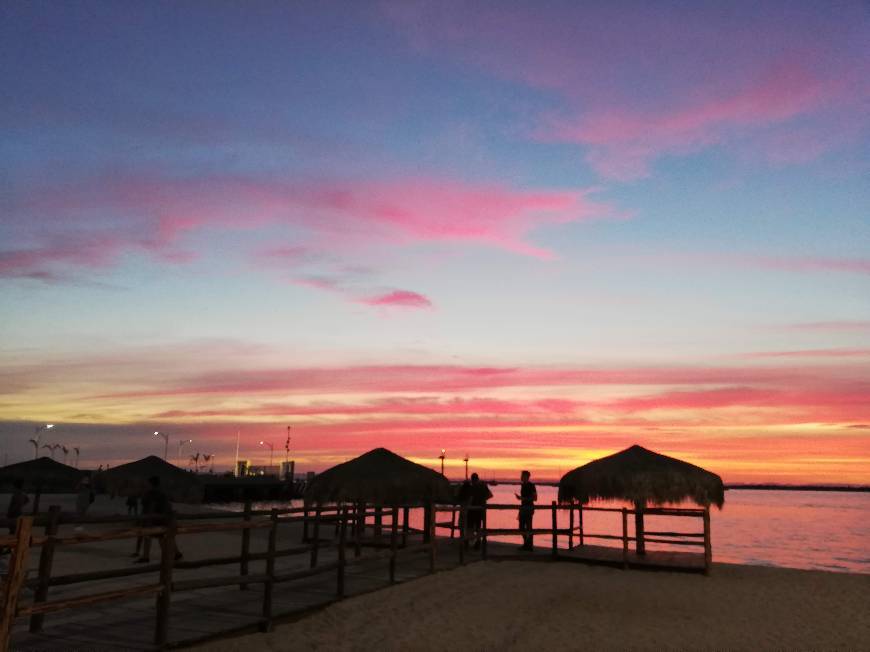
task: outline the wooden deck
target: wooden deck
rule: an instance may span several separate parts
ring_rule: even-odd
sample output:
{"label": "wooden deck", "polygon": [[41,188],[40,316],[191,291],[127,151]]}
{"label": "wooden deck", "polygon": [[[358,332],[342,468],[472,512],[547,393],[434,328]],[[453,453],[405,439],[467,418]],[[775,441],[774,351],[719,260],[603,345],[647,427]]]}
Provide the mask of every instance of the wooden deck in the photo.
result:
{"label": "wooden deck", "polygon": [[[20,619],[13,632],[11,650],[63,650],[76,649],[99,650],[152,650],[155,598],[150,596],[46,615],[43,632],[36,634],[27,632],[27,619]],[[238,586],[202,589],[173,594],[169,632],[172,647],[182,647],[232,633],[255,632],[262,603],[262,584],[241,591]],[[275,585],[273,591],[273,610],[276,618],[284,618],[321,608],[337,600],[335,574],[328,573]],[[344,593],[349,597],[389,587],[388,559],[372,559],[347,568]],[[704,572],[704,560],[701,554],[650,551],[641,559],[631,551],[629,555],[629,568]],[[557,560],[623,566],[622,548],[586,545],[573,550],[559,549]],[[488,560],[554,561],[552,549],[541,547],[532,552],[519,552],[516,544],[490,541],[487,547]],[[410,552],[400,556],[396,569],[396,582],[407,582],[430,574],[428,555]],[[437,571],[448,570],[460,565],[458,540],[439,536],[437,550]],[[105,583],[101,590],[153,582],[154,578],[148,575]],[[77,595],[76,587],[59,587],[53,590],[53,598]],[[473,563],[482,560],[481,552],[470,548],[465,550],[464,563]],[[307,567],[307,558],[281,565],[279,572]],[[336,560],[334,551],[325,548],[320,563],[327,564]],[[214,575],[227,574],[228,569],[208,569]],[[251,563],[251,574],[261,572],[257,563]],[[179,579],[184,579],[185,571],[178,571]]]}

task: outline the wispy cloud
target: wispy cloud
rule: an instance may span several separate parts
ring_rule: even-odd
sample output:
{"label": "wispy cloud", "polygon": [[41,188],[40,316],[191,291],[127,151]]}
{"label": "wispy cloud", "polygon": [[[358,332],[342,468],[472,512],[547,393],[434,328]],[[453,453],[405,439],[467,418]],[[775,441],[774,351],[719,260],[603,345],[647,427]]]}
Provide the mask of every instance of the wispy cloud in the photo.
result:
{"label": "wispy cloud", "polygon": [[360,299],[361,303],[372,306],[396,307],[422,309],[431,308],[433,304],[427,297],[415,292],[404,290],[393,290],[388,292],[367,297]]}

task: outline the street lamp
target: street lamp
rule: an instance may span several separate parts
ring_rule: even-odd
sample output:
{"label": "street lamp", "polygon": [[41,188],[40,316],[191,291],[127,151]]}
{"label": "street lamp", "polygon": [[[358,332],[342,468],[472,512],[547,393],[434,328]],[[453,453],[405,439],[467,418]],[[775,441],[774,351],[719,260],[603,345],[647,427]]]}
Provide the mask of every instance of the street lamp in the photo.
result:
{"label": "street lamp", "polygon": [[463,459],[463,460],[465,464],[465,479],[468,480],[468,469],[469,457],[468,453],[466,453]]}
{"label": "street lamp", "polygon": [[38,452],[40,444],[41,433],[42,431],[50,429],[54,427],[54,424],[46,424],[35,427],[35,433],[34,438],[29,441],[34,445],[35,449],[35,455],[34,459],[38,459]]}
{"label": "street lamp", "polygon": [[158,431],[154,431],[153,435],[158,436],[163,438],[165,443],[164,450],[164,459],[166,462],[168,455],[168,445],[169,437],[166,433]]}
{"label": "street lamp", "polygon": [[273,443],[264,441],[260,441],[259,444],[262,445],[268,446],[270,451],[270,470],[273,464],[273,454],[274,448]]}
{"label": "street lamp", "polygon": [[182,460],[182,449],[185,444],[192,443],[192,438],[187,440],[179,440],[178,445],[178,458],[179,466],[181,466]]}
{"label": "street lamp", "polygon": [[441,461],[441,474],[444,475],[444,468],[446,453],[445,449],[441,449],[441,455],[440,453],[439,458]]}

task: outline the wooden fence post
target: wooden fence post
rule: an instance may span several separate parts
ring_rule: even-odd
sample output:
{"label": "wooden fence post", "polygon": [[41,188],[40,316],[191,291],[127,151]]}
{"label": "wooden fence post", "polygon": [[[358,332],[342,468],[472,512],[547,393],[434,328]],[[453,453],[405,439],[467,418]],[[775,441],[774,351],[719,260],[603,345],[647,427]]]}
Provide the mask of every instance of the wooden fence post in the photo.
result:
{"label": "wooden fence post", "polygon": [[10,557],[3,597],[2,610],[0,614],[0,650],[7,652],[17,607],[20,590],[26,575],[26,568],[32,529],[33,517],[23,516],[16,520],[16,541],[14,550]]}
{"label": "wooden fence post", "polygon": [[584,535],[583,512],[583,506],[581,503],[578,508],[578,514],[579,536],[579,545],[582,547],[584,544]]}
{"label": "wooden fence post", "polygon": [[267,580],[264,584],[263,603],[262,614],[263,620],[260,625],[259,629],[263,632],[271,631],[272,627],[272,599],[275,570],[275,556],[277,540],[278,516],[278,512],[277,508],[273,508],[270,515],[271,525],[268,536],[266,564],[266,571]]}
{"label": "wooden fence post", "polygon": [[[43,544],[41,548],[38,576],[38,582],[34,594],[33,603],[39,603],[45,602],[47,598],[53,562],[54,551],[56,545],[54,539],[48,538]],[[57,534],[60,517],[60,506],[52,505],[49,509],[48,518],[44,531],[45,537],[51,537]],[[44,614],[32,614],[30,620],[29,631],[33,633],[41,631],[44,618]]]}
{"label": "wooden fence post", "polygon": [[374,532],[373,532],[375,539],[380,540],[382,535],[383,517],[383,510],[380,504],[375,507],[374,523],[373,521]]}
{"label": "wooden fence post", "polygon": [[303,527],[302,542],[307,543],[309,539],[308,535],[309,521],[309,511],[308,502],[306,501],[303,506]]}
{"label": "wooden fence post", "polygon": [[346,541],[348,519],[349,509],[345,506],[341,509],[338,550],[337,587],[337,598],[343,598],[345,589]]}
{"label": "wooden fence post", "polygon": [[622,527],[623,531],[622,535],[623,549],[623,567],[628,568],[628,517],[626,508],[622,508]]}
{"label": "wooden fence post", "polygon": [[573,550],[574,528],[574,512],[575,510],[572,502],[569,506],[569,524],[568,547],[568,551]]}
{"label": "wooden fence post", "polygon": [[429,557],[430,573],[434,573],[436,565],[436,551],[435,528],[435,506],[433,503],[429,503],[426,509],[428,517],[428,528],[427,528],[429,547]]}
{"label": "wooden fence post", "polygon": [[391,540],[390,538],[391,551],[389,567],[389,580],[391,584],[395,582],[395,577],[398,539],[398,506],[393,506],[391,514]]}
{"label": "wooden fence post", "polygon": [[[241,548],[240,571],[240,576],[247,576],[249,569],[250,541],[250,528],[246,528],[242,530]],[[246,523],[251,521],[251,510],[252,508],[250,499],[246,499],[244,506],[243,519]],[[248,589],[248,584],[243,582],[239,586],[242,591]]]}
{"label": "wooden fence post", "polygon": [[34,516],[38,514],[39,510],[41,496],[42,492],[42,487],[40,483],[35,489],[34,495],[34,499],[32,507],[32,513]]}
{"label": "wooden fence post", "polygon": [[168,633],[172,585],[172,571],[174,566],[176,546],[175,547],[176,525],[174,516],[169,516],[166,521],[165,531],[161,539],[161,557],[159,582],[162,586],[162,590],[158,595],[156,605],[156,618],[154,644],[160,649],[166,648],[168,640]]}
{"label": "wooden fence post", "polygon": [[432,525],[433,520],[432,503],[427,501],[424,505],[423,543],[429,542],[431,534],[434,529]]}
{"label": "wooden fence post", "polygon": [[[450,537],[452,540],[455,536],[456,520],[456,506],[452,504],[451,509],[451,518]],[[460,530],[462,526],[462,515],[460,515]]]}
{"label": "wooden fence post", "polygon": [[315,510],[315,517],[313,529],[313,543],[311,547],[310,567],[313,568],[317,566],[319,548],[320,534],[321,508],[319,504]]}
{"label": "wooden fence post", "polygon": [[712,567],[712,552],[711,539],[710,516],[710,506],[705,506],[703,515],[704,545],[704,553],[705,575],[709,575]]}
{"label": "wooden fence post", "polygon": [[551,504],[552,520],[552,558],[555,560],[558,556],[558,541],[557,526],[558,522],[557,517],[557,502],[553,500]]}

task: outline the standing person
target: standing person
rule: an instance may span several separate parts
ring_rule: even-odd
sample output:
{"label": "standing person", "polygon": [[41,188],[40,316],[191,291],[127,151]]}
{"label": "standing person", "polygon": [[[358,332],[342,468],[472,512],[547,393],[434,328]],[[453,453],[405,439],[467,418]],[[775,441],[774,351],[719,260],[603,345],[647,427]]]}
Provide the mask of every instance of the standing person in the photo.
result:
{"label": "standing person", "polygon": [[519,528],[523,533],[523,544],[519,550],[529,551],[533,551],[533,533],[532,535],[533,524],[534,504],[537,499],[537,493],[535,485],[530,480],[530,472],[524,469],[521,473],[521,489],[519,494],[514,495],[521,503],[518,515]]}
{"label": "standing person", "polygon": [[[90,505],[94,502],[95,498],[88,478],[84,478],[81,482],[76,500],[76,510],[78,518],[84,518]],[[78,524],[74,529],[76,531],[82,531],[83,529],[82,525]]]}
{"label": "standing person", "polygon": [[474,549],[479,549],[481,544],[481,538],[480,533],[487,501],[492,497],[492,493],[486,483],[481,481],[477,473],[472,472],[467,494],[467,500],[469,509],[467,511],[467,526],[466,537],[471,532],[475,538]]}
{"label": "standing person", "polygon": [[13,519],[9,526],[9,534],[14,535],[17,530],[17,518],[23,515],[24,507],[29,501],[29,496],[23,490],[23,482],[20,478],[13,481],[13,490],[7,510],[6,517],[9,519]]}
{"label": "standing person", "polygon": [[[153,476],[148,479],[150,487],[141,498],[141,505],[143,517],[143,527],[157,526],[165,524],[169,517],[173,515],[172,505],[167,496],[160,487],[160,477]],[[142,556],[137,559],[135,563],[150,563],[151,537],[144,537]],[[182,557],[176,541],[175,559],[179,561]]]}

